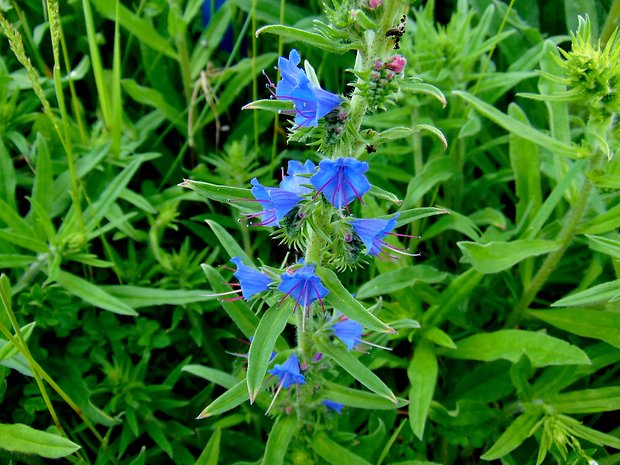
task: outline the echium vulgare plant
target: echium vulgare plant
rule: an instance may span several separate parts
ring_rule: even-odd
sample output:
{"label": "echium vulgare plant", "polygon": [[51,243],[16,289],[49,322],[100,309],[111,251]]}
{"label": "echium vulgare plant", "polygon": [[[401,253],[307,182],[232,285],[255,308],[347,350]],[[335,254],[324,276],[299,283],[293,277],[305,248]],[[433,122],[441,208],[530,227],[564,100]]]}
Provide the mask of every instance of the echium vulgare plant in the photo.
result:
{"label": "echium vulgare plant", "polygon": [[[288,140],[304,142],[316,149],[314,160],[290,160],[279,186],[264,185],[254,177],[250,190],[187,180],[181,184],[207,197],[247,210],[240,220],[255,226],[274,228],[272,235],[303,256],[281,268],[257,266],[219,225],[210,223],[232,258],[235,282],[228,284],[215,268],[204,265],[204,271],[223,307],[250,341],[245,378],[208,405],[198,418],[204,418],[230,410],[247,400],[264,408],[266,414],[278,416],[266,448],[264,463],[282,463],[269,455],[289,450],[294,463],[322,463],[321,457],[339,447],[325,432],[335,423],[322,421],[346,408],[395,409],[407,403],[396,397],[389,387],[354,354],[384,348],[397,329],[413,329],[419,326],[414,320],[384,322],[375,315],[381,304],[369,309],[343,286],[338,273],[365,265],[372,259],[394,261],[403,256],[417,256],[402,244],[415,236],[396,233],[396,229],[424,216],[445,213],[440,209],[429,208],[398,211],[380,218],[356,218],[353,213],[364,210],[366,195],[401,203],[396,195],[371,185],[367,177],[368,161],[376,145],[426,129],[442,137],[440,130],[422,125],[418,127],[393,127],[381,133],[365,126],[365,115],[390,108],[404,88],[434,95],[441,103],[446,101],[438,89],[405,76],[406,61],[398,52],[399,40],[404,31],[409,2],[395,0],[389,1],[333,2],[333,7],[325,7],[327,22],[315,21],[316,33],[279,25],[265,26],[256,34],[273,33],[293,38],[336,54],[357,50],[351,96],[322,88],[315,71],[307,60],[301,68],[301,54],[294,48],[278,60],[279,79],[266,79],[271,98],[248,103],[245,109],[277,111],[292,118]],[[282,335],[288,323],[295,327],[296,343],[291,347]],[[349,376],[338,376],[345,371],[361,386],[353,389]],[[248,306],[266,309],[259,318]]]}

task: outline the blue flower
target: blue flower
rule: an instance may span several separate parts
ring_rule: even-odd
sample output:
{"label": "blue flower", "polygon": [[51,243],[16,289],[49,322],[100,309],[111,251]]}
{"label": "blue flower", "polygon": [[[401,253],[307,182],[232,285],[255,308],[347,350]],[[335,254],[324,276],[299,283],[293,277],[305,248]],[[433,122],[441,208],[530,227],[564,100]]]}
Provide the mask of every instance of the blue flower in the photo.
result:
{"label": "blue flower", "polygon": [[353,350],[355,347],[363,342],[361,338],[363,331],[362,325],[355,321],[344,316],[341,316],[338,322],[334,324],[331,329],[334,335],[344,343],[348,350]]}
{"label": "blue flower", "polygon": [[300,372],[299,362],[297,357],[293,352],[289,357],[282,365],[276,364],[273,369],[269,370],[269,373],[278,377],[280,388],[288,388],[293,385],[305,384],[305,377]]}
{"label": "blue flower", "polygon": [[236,265],[237,269],[233,275],[238,279],[243,297],[245,300],[249,300],[255,294],[268,290],[269,286],[273,281],[271,279],[255,269],[243,264],[241,257],[237,256],[229,260]]}
{"label": "blue flower", "polygon": [[262,186],[256,178],[251,179],[252,188],[251,191],[253,196],[261,203],[264,209],[258,213],[246,215],[249,218],[261,216],[263,220],[257,225],[264,226],[276,226],[280,227],[280,222],[299,202],[301,198],[298,194],[280,188],[266,187]]}
{"label": "blue flower", "polygon": [[310,184],[309,178],[299,175],[308,174],[314,174],[316,170],[316,166],[311,160],[307,160],[303,165],[299,161],[291,160],[288,163],[287,176],[284,177],[280,184],[280,188],[301,195],[309,193],[313,190],[305,185]]}
{"label": "blue flower", "polygon": [[333,401],[326,399],[325,398],[322,402],[323,405],[329,409],[334,410],[336,413],[341,414],[344,407],[344,404],[343,404]]}
{"label": "blue flower", "polygon": [[295,109],[295,124],[298,126],[318,126],[318,120],[337,107],[342,102],[339,96],[324,90],[312,83],[303,70],[298,67],[301,59],[299,53],[294,49],[292,49],[288,59],[281,57],[277,60],[281,75],[281,79],[277,85],[275,94],[277,98],[292,101]]}
{"label": "blue flower", "polygon": [[347,207],[356,197],[362,202],[362,195],[370,190],[371,185],[364,174],[368,169],[368,164],[352,158],[339,158],[333,161],[331,160],[322,160],[319,165],[319,169],[317,173],[310,178],[310,183],[317,189],[317,194],[322,192],[328,201],[337,208]]}
{"label": "blue flower", "polygon": [[292,274],[286,272],[281,275],[281,282],[277,289],[285,293],[283,300],[289,295],[293,297],[296,302],[295,309],[299,306],[308,310],[312,303],[319,299],[322,305],[322,300],[329,292],[322,283],[319,277],[314,273],[315,265],[305,265],[297,270]]}
{"label": "blue flower", "polygon": [[387,235],[394,235],[408,237],[415,237],[410,235],[392,233],[391,231],[395,228],[399,213],[397,213],[394,217],[388,220],[378,219],[354,219],[351,224],[355,233],[365,245],[367,250],[366,253],[370,255],[379,256],[390,260],[394,260],[398,257],[387,253],[384,248],[399,254],[411,256],[419,256],[420,254],[405,253],[405,249],[395,247],[385,242],[384,239]]}

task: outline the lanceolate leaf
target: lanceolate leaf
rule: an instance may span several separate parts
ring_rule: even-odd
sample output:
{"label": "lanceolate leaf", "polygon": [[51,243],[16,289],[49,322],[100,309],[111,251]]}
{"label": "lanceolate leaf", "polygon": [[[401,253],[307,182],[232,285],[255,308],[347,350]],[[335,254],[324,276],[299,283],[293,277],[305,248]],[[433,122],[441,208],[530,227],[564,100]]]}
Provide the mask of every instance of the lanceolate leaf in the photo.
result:
{"label": "lanceolate leaf", "polygon": [[591,288],[567,296],[551,304],[554,307],[586,306],[600,304],[604,304],[614,300],[620,296],[620,279],[597,285]]}
{"label": "lanceolate leaf", "polygon": [[411,427],[414,433],[419,439],[423,438],[426,421],[428,413],[434,392],[438,374],[438,366],[433,345],[430,341],[424,340],[417,345],[414,351],[414,355],[408,369],[408,375],[411,386],[409,392],[409,418]]}
{"label": "lanceolate leaf", "polygon": [[486,361],[504,359],[516,363],[521,357],[525,352],[535,368],[550,365],[587,365],[591,363],[586,353],[579,348],[564,341],[543,333],[519,330],[501,330],[490,333],[482,333],[457,341],[457,349],[443,352],[445,356],[453,358]]}
{"label": "lanceolate leaf", "polygon": [[290,442],[297,428],[297,420],[296,416],[290,415],[278,416],[269,434],[266,446],[265,454],[261,463],[263,465],[280,465],[284,463],[284,460],[287,455],[287,450]]}
{"label": "lanceolate leaf", "polygon": [[246,381],[242,380],[234,386],[221,395],[205,408],[196,419],[201,419],[220,414],[230,410],[238,406],[249,399],[249,396]]}
{"label": "lanceolate leaf", "polygon": [[322,383],[321,395],[325,399],[337,402],[351,407],[364,409],[377,410],[392,410],[396,408],[401,408],[408,404],[407,400],[401,398],[397,398],[398,403],[395,405],[392,401],[372,392],[346,387],[336,383],[326,382]]}
{"label": "lanceolate leaf", "polygon": [[566,308],[555,310],[529,311],[528,314],[532,315],[544,321],[549,324],[561,329],[580,336],[595,338],[602,340],[620,349],[620,313],[616,311],[604,311],[576,308]]}
{"label": "lanceolate leaf", "polygon": [[247,264],[252,263],[251,259],[246,253],[243,249],[236,241],[228,231],[216,222],[209,220],[205,221],[213,231],[220,241],[222,245],[230,256],[231,257],[242,256],[243,262]]}
{"label": "lanceolate leaf", "polygon": [[481,458],[488,461],[498,459],[513,451],[535,432],[534,428],[537,424],[541,416],[541,412],[526,412],[520,416],[514,421],[511,424],[495,443]]}
{"label": "lanceolate leaf", "polygon": [[217,465],[219,460],[220,451],[221,433],[221,428],[217,428],[212,435],[195,464],[196,465]]}
{"label": "lanceolate leaf", "polygon": [[380,378],[343,347],[337,346],[325,339],[319,338],[316,342],[318,349],[326,355],[330,357],[346,371],[362,384],[372,391],[390,401],[391,401],[395,407],[398,402],[396,397]]}
{"label": "lanceolate leaf", "polygon": [[178,186],[190,189],[194,191],[206,199],[213,200],[231,205],[237,208],[244,207],[254,210],[257,210],[257,205],[254,201],[250,189],[218,185],[205,182],[186,179]]}
{"label": "lanceolate leaf", "polygon": [[306,31],[292,27],[281,25],[268,25],[256,30],[256,37],[264,33],[269,33],[277,35],[286,39],[290,39],[296,42],[302,42],[335,53],[343,53],[352,48],[346,45],[341,45],[332,41],[317,33]]}
{"label": "lanceolate leaf", "polygon": [[[261,387],[277,339],[284,329],[288,318],[292,312],[292,300],[287,298],[287,302],[281,306],[275,305],[269,308],[262,317],[259,323],[250,346],[248,358],[247,385],[251,403],[255,399]],[[297,311],[303,311],[302,308]]]}
{"label": "lanceolate leaf", "polygon": [[458,242],[457,244],[463,253],[466,261],[472,264],[475,269],[486,274],[496,273],[510,268],[524,259],[534,256],[549,253],[559,248],[559,244],[553,241],[532,239],[530,240],[525,239],[508,242],[492,242],[485,244],[480,244],[473,242]]}
{"label": "lanceolate leaf", "polygon": [[321,278],[322,282],[329,291],[326,300],[345,315],[371,330],[381,332],[394,333],[394,330],[373,315],[345,289],[334,272],[324,267],[318,266],[316,270],[317,275]]}
{"label": "lanceolate leaf", "polygon": [[37,455],[42,457],[54,459],[69,456],[80,448],[80,446],[65,438],[51,433],[37,430],[23,424],[0,424],[0,448],[12,452]]}
{"label": "lanceolate leaf", "polygon": [[312,449],[323,459],[328,463],[332,465],[371,465],[371,464],[359,456],[355,454],[346,448],[335,442],[325,433],[321,432],[314,436],[311,443]]}
{"label": "lanceolate leaf", "polygon": [[620,410],[620,387],[616,386],[611,386],[595,389],[589,389],[569,392],[560,394],[548,402],[556,411],[567,414],[575,414],[596,413],[609,411]]}

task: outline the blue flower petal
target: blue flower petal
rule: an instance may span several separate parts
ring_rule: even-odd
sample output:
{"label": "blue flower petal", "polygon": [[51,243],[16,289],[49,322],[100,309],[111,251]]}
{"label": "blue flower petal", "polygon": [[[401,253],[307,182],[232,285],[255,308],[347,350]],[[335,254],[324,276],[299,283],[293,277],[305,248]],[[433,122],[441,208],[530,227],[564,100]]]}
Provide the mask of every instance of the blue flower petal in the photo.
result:
{"label": "blue flower petal", "polygon": [[397,213],[394,217],[388,220],[378,219],[354,219],[351,224],[355,233],[357,234],[366,247],[367,251],[367,254],[378,256],[384,246],[386,245],[383,239],[395,228],[399,213]]}
{"label": "blue flower petal", "polygon": [[267,371],[271,374],[277,376],[282,387],[286,389],[293,385],[305,384],[305,377],[300,372],[299,362],[297,357],[293,352],[283,364],[276,364],[273,369]]}
{"label": "blue flower petal", "polygon": [[334,335],[344,343],[348,350],[353,350],[355,346],[356,346],[362,342],[361,337],[363,333],[362,325],[355,321],[346,317],[345,317],[333,325],[331,329]]}
{"label": "blue flower petal", "polygon": [[301,201],[301,196],[293,192],[278,188],[268,187],[263,187],[255,177],[251,181],[252,187],[251,191],[253,196],[262,204],[263,210],[255,216],[262,216],[261,226],[280,226],[280,221]]}
{"label": "blue flower petal", "polygon": [[338,209],[347,206],[356,198],[361,199],[362,195],[370,190],[371,186],[364,173],[368,170],[368,164],[352,158],[339,158],[335,160],[322,160],[319,165],[319,169],[317,173],[309,179],[311,183],[316,189],[318,193],[322,192],[327,200]]}
{"label": "blue flower petal", "polygon": [[342,413],[342,409],[344,408],[344,404],[343,404],[333,401],[326,399],[325,398],[322,402],[323,405],[329,409],[330,409],[340,414]]}
{"label": "blue flower petal", "polygon": [[302,308],[308,308],[311,304],[317,300],[322,300],[329,292],[322,283],[320,279],[314,272],[314,265],[307,265],[295,271],[292,275],[286,272],[281,275],[281,282],[277,289],[287,294],[286,296],[290,295]]}
{"label": "blue flower petal", "polygon": [[233,275],[237,278],[241,286],[242,294],[245,300],[249,300],[255,294],[268,290],[269,286],[273,281],[268,277],[256,270],[243,264],[241,257],[237,256],[229,260],[236,265],[237,269]]}
{"label": "blue flower petal", "polygon": [[313,190],[305,185],[310,183],[309,178],[298,175],[307,174],[314,174],[316,170],[316,166],[311,160],[307,160],[303,165],[298,160],[291,160],[288,162],[287,177],[286,175],[280,184],[280,188],[290,192],[302,195],[309,193]]}

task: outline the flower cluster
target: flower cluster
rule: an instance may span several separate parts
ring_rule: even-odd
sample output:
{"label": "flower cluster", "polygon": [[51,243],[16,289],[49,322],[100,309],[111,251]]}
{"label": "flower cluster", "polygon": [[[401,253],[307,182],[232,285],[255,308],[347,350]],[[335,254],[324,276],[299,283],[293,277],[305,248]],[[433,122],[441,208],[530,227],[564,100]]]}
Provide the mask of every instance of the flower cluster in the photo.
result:
{"label": "flower cluster", "polygon": [[403,72],[407,62],[406,58],[400,55],[396,55],[385,61],[376,60],[372,70],[368,72],[357,73],[365,82],[358,85],[371,111],[379,109],[385,109],[385,103],[393,100],[399,89],[396,77]]}

